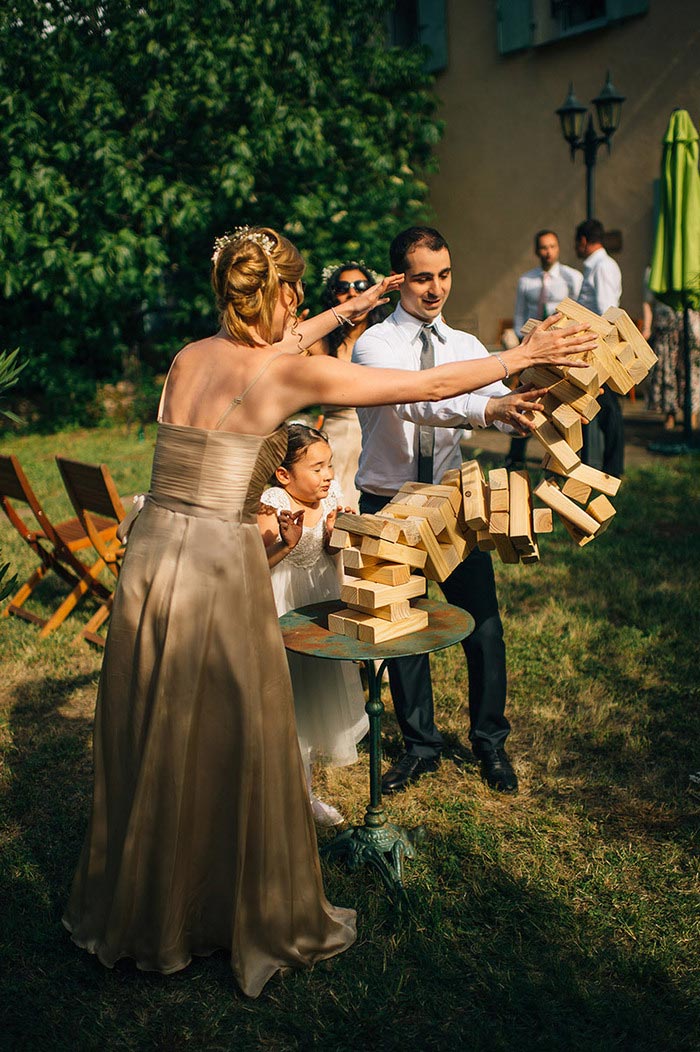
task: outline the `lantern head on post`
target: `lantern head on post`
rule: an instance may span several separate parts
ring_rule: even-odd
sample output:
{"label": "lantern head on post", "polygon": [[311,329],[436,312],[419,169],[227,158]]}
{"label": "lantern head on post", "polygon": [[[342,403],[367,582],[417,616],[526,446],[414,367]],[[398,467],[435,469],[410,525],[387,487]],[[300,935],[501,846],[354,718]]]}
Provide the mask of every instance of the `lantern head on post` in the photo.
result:
{"label": "lantern head on post", "polygon": [[608,70],[605,84],[598,96],[591,101],[595,104],[599,128],[610,150],[610,145],[609,141],[619,126],[621,117],[621,110],[625,97],[618,92],[612,84],[610,73]]}
{"label": "lantern head on post", "polygon": [[572,160],[574,160],[576,149],[582,138],[584,120],[588,109],[581,104],[575,96],[572,83],[570,83],[569,92],[563,104],[555,111],[560,119],[563,136],[570,147]]}

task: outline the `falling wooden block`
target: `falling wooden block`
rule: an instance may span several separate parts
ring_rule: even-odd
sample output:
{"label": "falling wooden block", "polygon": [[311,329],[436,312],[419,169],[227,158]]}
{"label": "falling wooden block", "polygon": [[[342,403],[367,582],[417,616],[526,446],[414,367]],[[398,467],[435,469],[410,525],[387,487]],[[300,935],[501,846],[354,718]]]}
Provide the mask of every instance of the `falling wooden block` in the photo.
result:
{"label": "falling wooden block", "polygon": [[460,559],[452,546],[440,544],[431,529],[428,522],[423,520],[421,524],[421,547],[427,554],[424,572],[428,579],[442,582],[447,579],[460,563]]}
{"label": "falling wooden block", "polygon": [[594,535],[585,532],[568,520],[559,515],[560,520],[567,531],[578,547],[583,547],[594,539]]}
{"label": "falling wooden block", "polygon": [[461,472],[461,488],[463,504],[463,514],[465,522],[469,527],[478,531],[486,528],[488,523],[488,508],[486,498],[485,481],[479,464],[475,460],[462,463]]}
{"label": "falling wooden block", "polygon": [[434,532],[439,535],[444,528],[444,520],[439,509],[427,507],[428,498],[424,496],[422,504],[392,502],[384,507],[379,514],[383,516],[390,516],[398,519],[407,518],[425,518],[430,524]]}
{"label": "falling wooden block", "polygon": [[629,374],[633,381],[634,385],[636,385],[642,382],[648,374],[648,367],[639,359],[635,359],[627,368]]}
{"label": "falling wooden block", "polygon": [[375,537],[392,542],[398,540],[400,533],[398,525],[390,520],[382,519],[372,514],[356,514],[342,513],[335,519],[335,527],[347,531],[353,535]]}
{"label": "falling wooden block", "polygon": [[367,537],[362,539],[361,554],[375,557],[390,562],[402,563],[420,569],[426,566],[427,556],[426,552],[420,549],[401,544],[388,542],[379,538]]}
{"label": "falling wooden block", "polygon": [[351,547],[356,543],[353,539],[353,536],[345,530],[339,529],[337,527],[332,530],[328,544],[328,550],[334,553]]}
{"label": "falling wooden block", "polygon": [[537,439],[549,454],[553,456],[569,471],[580,463],[580,457],[568,444],[557,429],[550,422],[545,415],[536,410],[525,412],[525,417],[533,422],[535,427],[534,434]]}
{"label": "falling wooden block", "polygon": [[492,535],[491,534],[488,529],[485,529],[476,531],[476,536],[477,546],[480,551],[492,551],[496,549],[496,545]]}
{"label": "falling wooden block", "polygon": [[[450,501],[440,497],[432,497],[428,499],[427,509],[436,511],[440,514],[444,530],[440,530],[441,543],[448,543],[452,545],[459,561],[463,560],[472,549],[476,543],[473,531],[466,527],[462,527]],[[471,536],[472,540],[471,548],[469,545]]]}
{"label": "falling wooden block", "polygon": [[380,563],[380,559],[362,553],[359,547],[355,546],[343,550],[342,555],[343,567],[345,571],[352,569],[364,569],[375,566]]}
{"label": "falling wooden block", "polygon": [[533,318],[529,318],[524,324],[521,329],[522,336],[526,336],[541,324],[541,320]]}
{"label": "falling wooden block", "polygon": [[585,393],[595,397],[601,385],[598,371],[592,364],[584,367],[573,367],[566,370],[566,378]]}
{"label": "falling wooden block", "polygon": [[600,524],[575,503],[563,494],[554,480],[544,479],[534,491],[537,497],[561,517],[574,524],[584,534],[596,534]]}
{"label": "falling wooden block", "polygon": [[508,512],[493,512],[490,517],[489,522],[489,531],[492,536],[500,535],[509,536],[509,528],[510,516]]}
{"label": "falling wooden block", "polygon": [[437,484],[431,484],[416,482],[407,482],[402,485],[399,491],[400,494],[417,494],[428,497],[439,496],[444,496],[449,499],[455,511],[458,512],[461,501],[461,497],[458,489],[453,486],[445,486]]}
{"label": "falling wooden block", "polygon": [[[531,552],[527,553],[522,553],[520,557],[520,561],[525,564],[531,564],[540,561],[540,557],[539,546],[535,543]],[[545,511],[550,509],[541,509]]]}
{"label": "falling wooden block", "polygon": [[496,550],[502,562],[509,564],[516,564],[519,560],[519,554],[508,536],[503,534],[493,534],[493,539]]}
{"label": "falling wooden block", "polygon": [[627,368],[634,362],[637,361],[633,348],[627,342],[619,342],[613,346],[611,344],[611,349],[618,360]]}
{"label": "falling wooden block", "polygon": [[[625,367],[612,352],[609,345],[604,340],[599,338],[595,348],[592,352],[601,381],[606,382],[613,391],[619,394],[627,394],[634,384],[629,373]],[[607,377],[603,378],[603,372],[607,372]]]}
{"label": "falling wooden block", "polygon": [[406,620],[411,615],[412,609],[408,600],[398,601],[382,607],[372,609],[371,612],[358,604],[348,603],[349,609],[371,614],[371,616],[377,617],[383,620],[394,622]]}
{"label": "falling wooden block", "polygon": [[403,600],[407,600],[424,595],[426,591],[426,578],[417,575],[410,577],[407,583],[395,586],[386,585],[380,582],[364,580],[360,581],[348,581],[347,577],[340,590],[340,598],[344,603],[353,604],[365,610],[375,610],[380,607]]}
{"label": "falling wooden block", "polygon": [[568,477],[561,490],[565,495],[580,504],[585,504],[589,499],[591,492],[591,487],[584,483]]}
{"label": "falling wooden block", "polygon": [[553,532],[552,510],[549,508],[533,508],[533,531],[535,535],[549,533]]}
{"label": "falling wooden block", "polygon": [[612,326],[610,321],[596,314],[570,298],[566,298],[557,305],[557,310],[567,318],[585,325],[593,332],[603,337],[610,333]]}
{"label": "falling wooden block", "polygon": [[570,448],[576,452],[582,448],[583,444],[582,428],[580,415],[569,405],[561,402],[552,412],[550,417],[551,422],[564,439]]}
{"label": "falling wooden block", "polygon": [[[420,541],[420,522],[423,521],[420,517],[405,517],[397,518],[387,513],[387,519],[397,525],[399,530],[399,535],[396,539],[402,543],[412,546],[417,545]],[[379,517],[384,517],[384,512],[377,513]]]}
{"label": "falling wooden block", "polygon": [[586,507],[586,512],[594,518],[599,524],[598,535],[602,534],[608,527],[612,518],[616,515],[616,510],[612,504],[605,495],[600,494]]}
{"label": "falling wooden block", "polygon": [[508,512],[509,508],[509,488],[508,471],[504,468],[499,468],[489,471],[488,476],[488,491],[489,513],[490,518],[494,512]]}
{"label": "falling wooden block", "polygon": [[527,552],[531,554],[534,544],[534,539],[532,525],[532,500],[530,478],[527,471],[511,471],[509,477],[510,499],[510,508],[508,534],[513,545],[519,552]]}
{"label": "falling wooden block", "polygon": [[453,468],[455,469],[450,469],[444,473],[440,481],[440,485],[448,485],[460,487],[461,485],[461,473],[460,468]]}
{"label": "falling wooden block", "polygon": [[410,567],[404,564],[390,563],[378,563],[367,567],[355,568],[344,566],[345,573],[350,577],[373,581],[392,586],[404,584],[409,581],[411,574]]}
{"label": "falling wooden block", "polygon": [[619,333],[622,340],[626,341],[633,348],[635,355],[647,368],[647,373],[656,363],[658,358],[633,321],[625,311],[618,307],[609,307],[602,316],[614,325]]}
{"label": "falling wooden block", "polygon": [[571,478],[589,485],[593,489],[613,497],[617,492],[621,483],[620,479],[585,464],[581,464],[570,472],[563,469],[556,459],[551,457],[545,457],[542,466],[548,471]]}
{"label": "falling wooden block", "polygon": [[532,384],[537,388],[549,388],[561,381],[563,374],[563,370],[550,366],[530,366],[521,373],[521,382],[524,384]]}
{"label": "falling wooden block", "polygon": [[586,394],[567,380],[561,380],[549,389],[549,395],[561,402],[570,405],[574,410],[584,417],[590,422],[600,410],[600,406],[595,397]]}

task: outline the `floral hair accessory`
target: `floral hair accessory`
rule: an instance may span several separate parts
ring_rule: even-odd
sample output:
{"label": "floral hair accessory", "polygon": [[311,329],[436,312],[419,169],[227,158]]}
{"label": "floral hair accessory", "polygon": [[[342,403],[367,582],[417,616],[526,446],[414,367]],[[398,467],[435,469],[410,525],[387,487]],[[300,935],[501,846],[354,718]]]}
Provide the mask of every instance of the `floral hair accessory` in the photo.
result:
{"label": "floral hair accessory", "polygon": [[216,265],[221,252],[224,248],[236,241],[252,241],[259,245],[269,257],[275,249],[275,243],[266,233],[246,225],[234,228],[234,230],[216,238],[213,246],[212,263]]}

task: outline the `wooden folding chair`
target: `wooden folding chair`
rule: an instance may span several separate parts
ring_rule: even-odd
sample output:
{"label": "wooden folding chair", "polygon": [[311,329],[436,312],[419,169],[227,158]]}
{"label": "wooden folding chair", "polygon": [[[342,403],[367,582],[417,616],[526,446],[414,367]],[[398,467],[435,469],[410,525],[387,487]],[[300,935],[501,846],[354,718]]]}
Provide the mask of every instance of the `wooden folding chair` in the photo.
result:
{"label": "wooden folding chair", "polygon": [[[101,600],[108,599],[110,591],[96,579],[97,574],[74,554],[92,547],[92,542],[78,518],[72,518],[54,524],[43,509],[15,455],[0,455],[0,503],[4,512],[23,540],[40,559],[40,564],[16,593],[2,612],[2,616],[14,615],[41,627],[40,636],[45,637],[63,622],[83,596],[89,592]],[[51,569],[72,587],[72,591],[60,604],[50,618],[44,619],[24,608],[24,604]],[[39,528],[32,530],[17,508],[17,504],[28,506]],[[101,518],[95,525],[101,531],[112,528],[112,522]]]}
{"label": "wooden folding chair", "polygon": [[[56,461],[68,495],[82,525],[98,557],[97,565],[108,570],[117,578],[125,549],[116,534],[118,525],[125,518],[125,510],[109,470],[105,464],[96,465],[70,460],[57,455]],[[75,642],[85,639],[99,646],[104,646],[105,640],[97,631],[107,619],[111,611],[113,597],[110,593],[96,612],[77,636]],[[100,522],[106,519],[112,522],[112,529],[107,531],[100,528]]]}

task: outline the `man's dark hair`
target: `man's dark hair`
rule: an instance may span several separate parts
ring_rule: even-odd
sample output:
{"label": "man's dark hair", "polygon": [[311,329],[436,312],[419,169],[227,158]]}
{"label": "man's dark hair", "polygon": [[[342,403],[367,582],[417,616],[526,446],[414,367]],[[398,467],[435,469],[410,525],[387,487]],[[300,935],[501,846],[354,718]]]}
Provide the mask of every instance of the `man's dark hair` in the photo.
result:
{"label": "man's dark hair", "polygon": [[604,228],[602,223],[596,219],[589,219],[579,224],[576,229],[575,235],[576,241],[584,237],[588,243],[602,243],[604,238]]}
{"label": "man's dark hair", "polygon": [[443,236],[434,228],[416,226],[408,228],[397,235],[391,243],[389,251],[392,272],[400,273],[405,272],[408,266],[408,254],[420,245],[425,245],[429,250],[437,252],[444,248],[450,249]]}
{"label": "man's dark hair", "polygon": [[539,246],[539,241],[541,237],[549,235],[554,236],[559,243],[559,238],[556,232],[550,229],[542,229],[537,232],[534,236],[534,248],[536,253]]}

